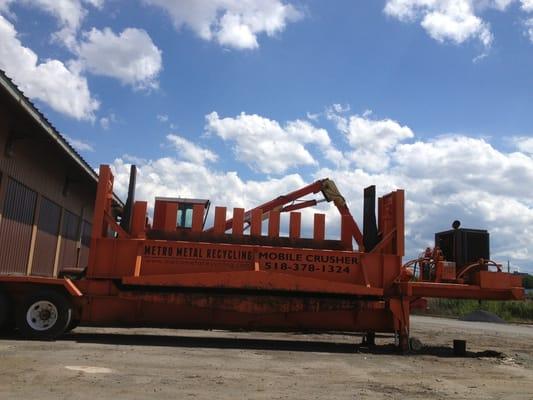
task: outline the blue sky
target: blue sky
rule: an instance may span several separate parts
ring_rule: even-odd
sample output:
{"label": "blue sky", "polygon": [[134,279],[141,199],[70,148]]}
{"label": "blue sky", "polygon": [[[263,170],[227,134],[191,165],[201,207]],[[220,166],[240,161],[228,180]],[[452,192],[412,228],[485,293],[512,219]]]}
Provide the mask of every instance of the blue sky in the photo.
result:
{"label": "blue sky", "polygon": [[[356,214],[360,214],[361,188],[376,183],[380,194],[401,186],[407,190],[408,255],[414,255],[432,240],[433,232],[448,228],[452,220],[459,217],[465,226],[490,229],[494,258],[510,259],[515,268],[532,271],[530,238],[533,219],[533,190],[523,187],[533,179],[533,2],[529,0],[397,0],[377,1],[215,0],[209,1],[171,0],[0,0],[0,65],[91,164],[110,163],[115,167],[119,192],[124,190],[128,164],[134,161],[141,167],[139,196],[149,198],[158,195],[189,195],[212,198],[216,204],[247,207],[327,175],[337,180]],[[325,206],[322,210],[335,225],[334,210]]]}

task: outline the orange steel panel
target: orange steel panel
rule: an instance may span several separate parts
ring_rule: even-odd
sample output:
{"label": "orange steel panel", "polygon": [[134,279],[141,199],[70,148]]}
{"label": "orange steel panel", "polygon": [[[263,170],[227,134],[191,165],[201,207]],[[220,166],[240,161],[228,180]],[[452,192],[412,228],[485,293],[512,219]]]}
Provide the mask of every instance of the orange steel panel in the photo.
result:
{"label": "orange steel panel", "polygon": [[140,276],[141,272],[142,264],[142,260],[143,250],[142,246],[139,245],[137,249],[137,255],[136,253],[134,272],[134,276]]}
{"label": "orange steel panel", "polygon": [[63,286],[67,290],[69,294],[75,297],[81,297],[83,294],[78,288],[70,279],[64,278],[53,278],[30,276],[0,275],[0,282],[8,284],[11,283],[28,283],[33,284],[44,285]]}
{"label": "orange steel panel", "polygon": [[379,255],[382,259],[383,267],[378,271],[378,275],[381,276],[382,282],[383,287],[389,287],[397,280],[400,275],[401,271],[400,267],[402,260],[400,256],[392,255]]}
{"label": "orange steel panel", "polygon": [[502,289],[492,288],[489,289],[474,285],[462,284],[419,282],[411,282],[404,291],[408,291],[408,295],[415,297],[434,297],[451,298],[474,299],[499,300],[521,300],[525,298],[524,289],[515,287]]}
{"label": "orange steel panel", "polygon": [[113,180],[113,176],[111,172],[110,167],[106,165],[101,165],[99,172],[99,180],[95,202],[93,226],[93,231],[92,236],[97,238],[105,236],[107,233],[107,225],[103,217],[106,211],[110,209],[110,205],[112,198],[112,194],[110,195],[110,190],[112,192]]}
{"label": "orange steel panel", "polygon": [[289,231],[289,237],[292,239],[299,239],[301,235],[301,213],[299,212],[291,212],[290,214]]}
{"label": "orange steel panel", "polygon": [[509,276],[510,284],[513,287],[517,287],[522,288],[523,286],[523,281],[524,277],[519,275],[511,274],[510,278]]}
{"label": "orange steel panel", "polygon": [[203,228],[204,218],[204,205],[202,204],[194,204],[193,207],[192,226],[191,228],[192,232],[202,232]]}
{"label": "orange steel panel", "polygon": [[214,230],[215,234],[222,234],[225,232],[225,228],[226,214],[227,210],[226,207],[216,207],[215,209],[214,226]]}
{"label": "orange steel panel", "polygon": [[178,207],[178,203],[172,202],[164,203],[164,221],[163,230],[168,231],[175,231],[177,227],[177,219]]}
{"label": "orange steel panel", "polygon": [[251,314],[290,313],[323,310],[343,310],[356,311],[371,310],[382,311],[386,309],[386,302],[379,300],[361,300],[352,296],[333,297],[321,295],[317,296],[310,294],[304,298],[298,295],[292,296],[288,295],[282,296],[267,294],[229,293],[219,293],[204,291],[171,292],[167,291],[161,293],[144,291],[143,293],[127,291],[116,293],[122,299],[136,300],[144,302],[173,304],[175,305],[186,304],[199,309],[208,309],[220,311],[237,311],[241,313]]}
{"label": "orange steel panel", "polygon": [[104,280],[88,279],[76,281],[80,291],[87,297],[92,296],[100,296],[116,294],[118,293],[114,284],[111,280],[103,279]]}
{"label": "orange steel panel", "polygon": [[394,192],[395,196],[395,212],[396,244],[396,255],[400,256],[404,256],[404,252],[405,230],[404,223],[405,219],[404,214],[404,190],[398,190]]}
{"label": "orange steel panel", "polygon": [[101,164],[99,172],[99,179],[98,183],[93,216],[93,220],[91,238],[91,250],[89,253],[89,259],[87,272],[89,277],[99,266],[97,260],[98,258],[98,254],[96,248],[98,239],[99,240],[107,235],[108,224],[105,220],[105,215],[108,210],[110,210],[112,201],[113,176],[109,166]]}
{"label": "orange steel panel", "polygon": [[145,236],[145,230],[147,210],[147,201],[137,201],[134,203],[131,221],[131,236],[137,238],[141,238]]}
{"label": "orange steel panel", "polygon": [[314,240],[319,241],[323,241],[325,238],[325,214],[318,213],[314,215],[314,225],[313,236]]}
{"label": "orange steel panel", "polygon": [[122,239],[102,238],[95,241],[91,249],[91,253],[94,253],[95,263],[95,267],[87,272],[88,278],[118,278],[127,275],[133,275],[135,270],[138,246],[144,242],[143,240],[127,239]]}
{"label": "orange steel panel", "polygon": [[[362,332],[369,331],[394,332],[394,320],[392,311],[386,307],[379,307],[379,302],[361,301],[343,304],[340,300],[329,301],[318,299],[290,297],[281,302],[275,296],[217,295],[172,293],[166,294],[140,294],[124,293],[120,296],[94,297],[88,306],[83,307],[82,323],[104,325],[151,325],[172,326],[177,328],[222,329],[240,329],[244,326],[251,330],[275,330],[286,331],[303,330],[328,331],[332,330]],[[270,304],[277,304],[273,312]]]}
{"label": "orange steel panel", "polygon": [[234,208],[233,211],[232,228],[231,226],[233,236],[242,236],[243,234],[244,222],[244,209],[242,208]]}
{"label": "orange steel panel", "polygon": [[153,221],[152,225],[153,229],[163,229],[164,221],[164,214],[162,206],[163,206],[164,202],[165,201],[159,200],[155,200],[154,208]]}
{"label": "orange steel panel", "polygon": [[409,346],[408,344],[409,334],[409,324],[410,306],[408,298],[390,298],[388,301],[390,309],[393,315],[394,323],[394,329],[399,335],[399,344],[400,348],[404,351],[408,350]]}
{"label": "orange steel panel", "polygon": [[[142,245],[143,254],[141,264],[141,275],[168,274],[175,274],[199,272],[214,272],[248,270],[253,269],[253,247],[249,246],[238,246],[223,244],[216,244],[196,242],[152,241],[145,241]],[[131,275],[133,274],[123,274],[123,276]]]}
{"label": "orange steel panel", "polygon": [[[370,255],[353,252],[312,249],[301,249],[252,245],[215,244],[202,242],[164,241],[139,241],[142,248],[141,276],[211,272],[252,271],[256,268],[260,270],[284,273],[292,277],[292,285],[297,288],[300,277],[311,277],[325,281],[333,281],[364,285],[369,283],[371,287],[383,287],[383,268],[392,270],[386,276],[395,277],[399,275],[400,263],[399,258],[392,256],[391,261],[383,267],[383,256],[378,254]],[[129,257],[129,267],[123,259],[120,266],[114,264],[112,276],[119,277],[134,275],[135,265],[135,253]],[[113,251],[122,252],[125,258],[128,252],[137,252],[136,248],[120,248],[127,245],[127,240]],[[365,264],[367,275],[366,280],[361,267],[361,259]],[[392,278],[385,283],[392,286]],[[121,275],[115,272],[126,272]]]}
{"label": "orange steel panel", "polygon": [[258,209],[253,209],[251,215],[250,235],[253,236],[261,236],[262,230],[262,210]]}
{"label": "orange steel panel", "polygon": [[498,272],[480,271],[476,273],[476,277],[480,287],[484,289],[507,289],[513,287],[522,287],[521,277],[517,276],[513,274],[502,272]]}
{"label": "orange steel panel", "polygon": [[341,215],[341,241],[344,247],[348,249],[352,249],[353,247],[353,239],[351,230],[352,220],[351,216],[347,216],[343,215],[342,217]]}
{"label": "orange steel panel", "polygon": [[280,212],[277,210],[273,210],[269,212],[268,227],[268,236],[271,238],[275,238],[279,237],[280,225]]}
{"label": "orange steel panel", "polygon": [[160,286],[174,286],[192,288],[242,289],[253,290],[274,290],[297,292],[325,293],[364,296],[383,296],[383,288],[370,288],[365,286],[338,282],[332,282],[314,278],[300,277],[295,281],[293,276],[287,273],[264,271],[233,271],[229,272],[151,275],[136,277],[125,277],[121,280],[124,284],[135,285]]}
{"label": "orange steel panel", "polygon": [[[389,193],[381,198],[382,200],[382,205],[380,214],[382,223],[382,241],[375,247],[380,247],[380,252],[389,254],[393,253],[393,240],[391,240],[395,226],[395,214],[394,193]],[[385,244],[383,243],[388,242]]]}

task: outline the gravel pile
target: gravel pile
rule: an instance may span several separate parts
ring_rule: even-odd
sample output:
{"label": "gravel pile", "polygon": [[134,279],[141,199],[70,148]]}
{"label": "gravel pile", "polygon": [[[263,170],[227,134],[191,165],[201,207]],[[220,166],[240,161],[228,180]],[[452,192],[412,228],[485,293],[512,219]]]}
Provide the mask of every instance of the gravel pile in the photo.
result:
{"label": "gravel pile", "polygon": [[466,321],[482,322],[499,323],[505,323],[507,322],[495,314],[487,311],[481,310],[476,310],[460,318],[461,320]]}

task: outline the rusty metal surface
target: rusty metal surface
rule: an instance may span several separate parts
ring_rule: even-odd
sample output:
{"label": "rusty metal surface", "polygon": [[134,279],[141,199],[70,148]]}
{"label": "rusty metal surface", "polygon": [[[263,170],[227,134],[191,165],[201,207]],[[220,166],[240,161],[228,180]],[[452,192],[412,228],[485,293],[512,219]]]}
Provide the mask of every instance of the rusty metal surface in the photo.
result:
{"label": "rusty metal surface", "polygon": [[69,211],[65,211],[63,219],[63,225],[61,228],[61,232],[62,238],[61,243],[59,269],[66,267],[76,267],[78,264],[78,251],[79,229],[79,217]]}
{"label": "rusty metal surface", "polygon": [[8,178],[7,188],[4,201],[3,215],[0,227],[0,273],[11,273],[26,274],[27,268],[30,245],[37,193],[13,179]]}
{"label": "rusty metal surface", "polygon": [[397,326],[395,322],[400,316],[382,301],[363,301],[350,299],[307,297],[290,297],[226,294],[212,294],[203,292],[193,293],[176,293],[122,292],[113,296],[94,296],[87,306],[83,307],[82,323],[90,325],[136,326],[143,325],[175,327],[180,328],[278,330],[348,331],[361,332],[372,330],[383,332],[393,332]]}
{"label": "rusty metal surface", "polygon": [[59,226],[61,211],[60,206],[43,197],[40,204],[40,210],[37,225],[37,233],[31,273],[34,275],[45,276],[53,276],[57,239],[58,241]]}

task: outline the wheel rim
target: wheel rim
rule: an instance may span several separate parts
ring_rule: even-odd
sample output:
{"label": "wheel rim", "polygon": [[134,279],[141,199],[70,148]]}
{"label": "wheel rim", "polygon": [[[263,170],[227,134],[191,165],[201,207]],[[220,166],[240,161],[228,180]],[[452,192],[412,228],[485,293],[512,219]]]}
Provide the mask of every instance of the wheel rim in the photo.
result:
{"label": "wheel rim", "polygon": [[45,331],[51,329],[56,323],[58,319],[58,311],[56,306],[52,303],[48,301],[42,300],[44,301],[38,301],[32,304],[28,309],[26,316],[26,320],[29,326],[33,329],[37,331]]}

